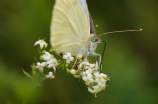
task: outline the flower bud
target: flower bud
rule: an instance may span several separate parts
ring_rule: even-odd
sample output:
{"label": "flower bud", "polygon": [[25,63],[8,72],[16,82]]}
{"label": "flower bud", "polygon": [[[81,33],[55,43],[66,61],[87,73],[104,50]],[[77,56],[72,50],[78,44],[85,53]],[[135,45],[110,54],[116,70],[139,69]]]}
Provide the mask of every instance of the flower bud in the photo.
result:
{"label": "flower bud", "polygon": [[48,51],[51,53],[54,51],[52,48]]}
{"label": "flower bud", "polygon": [[78,68],[79,63],[77,61],[75,64],[75,69],[79,69]]}
{"label": "flower bud", "polygon": [[65,66],[67,69],[68,65],[68,64],[66,64]]}
{"label": "flower bud", "polygon": [[82,54],[78,54],[77,57],[78,59],[82,59]]}
{"label": "flower bud", "polygon": [[72,74],[76,74],[76,73],[75,69],[71,69],[73,70],[70,70],[71,75]]}
{"label": "flower bud", "polygon": [[43,59],[41,55],[40,58],[41,61]]}
{"label": "flower bud", "polygon": [[94,61],[93,64],[96,64],[96,61]]}
{"label": "flower bud", "polygon": [[42,53],[44,54],[46,51],[47,50],[43,50]]}
{"label": "flower bud", "polygon": [[66,69],[67,73],[70,73],[70,70],[68,69]]}
{"label": "flower bud", "polygon": [[66,55],[62,52],[60,52],[60,56]]}

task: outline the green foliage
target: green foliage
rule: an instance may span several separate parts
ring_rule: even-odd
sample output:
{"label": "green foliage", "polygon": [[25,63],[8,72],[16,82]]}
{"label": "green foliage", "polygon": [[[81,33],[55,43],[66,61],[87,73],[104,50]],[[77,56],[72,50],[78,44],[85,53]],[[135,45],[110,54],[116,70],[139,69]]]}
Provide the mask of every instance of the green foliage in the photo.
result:
{"label": "green foliage", "polygon": [[37,71],[35,67],[35,64],[34,64],[31,66],[32,70],[32,74],[35,78],[36,74],[36,70]]}
{"label": "green foliage", "polygon": [[23,73],[29,78],[33,79],[33,77],[23,69],[22,68]]}

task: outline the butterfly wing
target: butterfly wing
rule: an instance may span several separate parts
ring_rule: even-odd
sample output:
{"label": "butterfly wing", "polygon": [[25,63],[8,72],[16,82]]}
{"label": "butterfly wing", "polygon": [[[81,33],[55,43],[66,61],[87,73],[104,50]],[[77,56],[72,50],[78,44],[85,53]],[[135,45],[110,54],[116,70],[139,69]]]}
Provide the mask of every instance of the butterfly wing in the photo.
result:
{"label": "butterfly wing", "polygon": [[86,0],[77,0],[81,2],[82,7],[83,7],[86,14],[86,16],[88,21],[89,27],[90,25],[90,21],[89,12]]}
{"label": "butterfly wing", "polygon": [[93,21],[92,17],[89,11],[89,15],[90,25],[90,33],[96,35],[96,33]]}
{"label": "butterfly wing", "polygon": [[65,53],[69,52],[73,54],[71,55],[76,55],[79,47],[83,41],[84,43],[88,38],[90,34],[90,31],[89,14],[86,2],[85,0],[56,0],[56,3],[54,7],[52,20],[51,25],[51,44],[53,47],[56,53],[64,52]]}

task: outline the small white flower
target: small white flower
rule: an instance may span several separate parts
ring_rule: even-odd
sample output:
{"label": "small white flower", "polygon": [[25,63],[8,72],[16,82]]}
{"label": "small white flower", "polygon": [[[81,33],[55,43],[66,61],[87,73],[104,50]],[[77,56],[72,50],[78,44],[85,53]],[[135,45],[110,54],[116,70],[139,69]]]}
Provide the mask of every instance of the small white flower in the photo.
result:
{"label": "small white flower", "polygon": [[94,82],[93,77],[90,73],[86,76],[83,76],[82,78],[85,82],[86,85],[89,86],[91,82],[92,84],[93,80]]}
{"label": "small white flower", "polygon": [[43,72],[43,67],[47,64],[45,62],[39,63],[41,62],[38,62],[36,67],[42,74]]}
{"label": "small white flower", "polygon": [[91,88],[93,88],[95,92],[99,92],[100,90],[98,85],[96,85]]}
{"label": "small white flower", "polygon": [[106,74],[102,73],[100,74],[105,81],[109,80],[108,79]]}
{"label": "small white flower", "polygon": [[98,91],[90,88],[88,86],[88,91],[91,93],[95,94],[99,92]]}
{"label": "small white flower", "polygon": [[86,76],[86,77],[90,74],[92,74],[87,70],[84,72],[82,72],[82,76]]}
{"label": "small white flower", "polygon": [[92,72],[94,73],[98,71],[99,68],[97,60],[94,68],[92,68]]}
{"label": "small white flower", "polygon": [[53,58],[47,62],[48,66],[46,67],[50,68],[53,67],[54,71],[55,72],[56,72],[56,68],[57,64],[58,64],[56,59],[54,58]]}
{"label": "small white flower", "polygon": [[85,69],[91,70],[95,65],[96,64],[89,64],[89,63],[85,65]]}
{"label": "small white flower", "polygon": [[105,84],[107,83],[103,83],[103,85],[102,89],[105,90],[107,85]]}
{"label": "small white flower", "polygon": [[53,55],[48,52],[44,52],[46,53],[42,55],[42,59],[48,61],[54,57]]}
{"label": "small white flower", "polygon": [[95,82],[97,83],[101,82],[105,82],[105,81],[102,76],[102,75],[96,72],[95,74],[94,72],[95,78]]}
{"label": "small white flower", "polygon": [[67,55],[63,55],[63,59],[66,59],[66,63],[69,63],[75,59],[72,57],[71,58],[71,53],[67,53]]}
{"label": "small white flower", "polygon": [[78,69],[81,70],[82,70],[83,66],[83,63],[81,63],[78,65]]}
{"label": "small white flower", "polygon": [[99,82],[98,85],[98,91],[100,91],[104,88],[105,88],[106,83]]}
{"label": "small white flower", "polygon": [[84,80],[86,85],[89,86],[91,82],[92,83],[94,80],[91,78],[83,77],[82,79]]}
{"label": "small white flower", "polygon": [[94,90],[92,90],[92,89],[88,87],[88,91],[94,94],[95,94]]}
{"label": "small white flower", "polygon": [[41,50],[44,46],[47,47],[47,43],[42,39],[43,40],[37,40],[39,41],[35,42],[34,46],[40,45]]}
{"label": "small white flower", "polygon": [[81,63],[84,65],[84,69],[88,69],[88,67],[86,67],[90,64],[89,63],[88,61],[85,61]]}
{"label": "small white flower", "polygon": [[96,65],[94,64],[90,64],[89,62],[85,61],[82,63],[84,66],[84,68],[89,70],[90,72],[91,74],[92,72],[92,68]]}
{"label": "small white flower", "polygon": [[45,76],[47,77],[45,78],[54,79],[55,77],[53,74],[53,72],[49,72],[49,74]]}

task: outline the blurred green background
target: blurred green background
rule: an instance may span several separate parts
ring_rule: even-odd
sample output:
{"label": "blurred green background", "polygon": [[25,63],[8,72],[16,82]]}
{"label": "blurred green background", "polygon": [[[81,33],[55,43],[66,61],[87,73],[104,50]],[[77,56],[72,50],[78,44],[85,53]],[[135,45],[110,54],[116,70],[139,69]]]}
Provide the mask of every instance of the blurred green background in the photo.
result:
{"label": "blurred green background", "polygon": [[[38,56],[37,48],[33,47],[35,40],[36,42],[39,38],[46,38],[47,42],[49,42],[50,34],[50,24],[52,11],[54,4],[54,0],[0,0],[0,104],[71,104],[140,104],[158,104],[158,24],[158,0],[87,0],[88,6],[94,21],[94,23],[99,25],[99,33],[102,33],[110,31],[142,28],[143,32],[134,32],[110,34],[102,36],[102,39],[107,42],[107,46],[103,62],[103,69],[105,74],[109,75],[111,80],[107,82],[108,86],[106,90],[97,94],[97,98],[92,94],[88,92],[86,87],[81,80],[80,82],[64,70],[59,70],[57,71],[55,80],[45,80],[42,87],[32,88],[31,80],[27,78],[22,72],[21,68],[24,68],[27,72],[31,73],[30,65],[34,62],[33,56],[39,57]],[[95,52],[102,53],[103,45],[99,45]],[[92,57],[93,60],[98,60],[98,57]]]}

